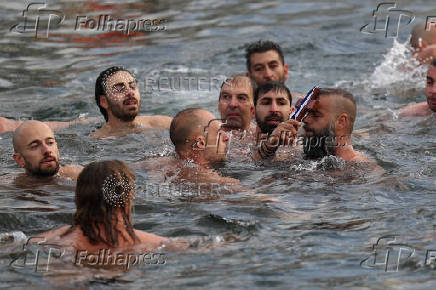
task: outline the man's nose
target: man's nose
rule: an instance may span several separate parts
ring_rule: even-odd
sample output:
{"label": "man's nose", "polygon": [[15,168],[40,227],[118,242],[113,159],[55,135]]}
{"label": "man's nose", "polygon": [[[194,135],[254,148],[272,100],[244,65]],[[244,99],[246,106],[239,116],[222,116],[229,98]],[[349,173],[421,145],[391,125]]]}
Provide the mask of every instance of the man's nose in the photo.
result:
{"label": "man's nose", "polygon": [[51,147],[48,145],[44,143],[42,146],[42,150],[44,155],[51,155],[52,151]]}
{"label": "man's nose", "polygon": [[273,76],[272,71],[272,70],[267,67],[266,66],[265,73],[265,77],[266,79],[271,80]]}
{"label": "man's nose", "polygon": [[273,112],[277,112],[278,110],[278,104],[277,106],[276,102],[272,102],[271,104],[270,111]]}
{"label": "man's nose", "polygon": [[239,104],[236,98],[237,97],[232,97],[229,105],[232,107],[237,107]]}

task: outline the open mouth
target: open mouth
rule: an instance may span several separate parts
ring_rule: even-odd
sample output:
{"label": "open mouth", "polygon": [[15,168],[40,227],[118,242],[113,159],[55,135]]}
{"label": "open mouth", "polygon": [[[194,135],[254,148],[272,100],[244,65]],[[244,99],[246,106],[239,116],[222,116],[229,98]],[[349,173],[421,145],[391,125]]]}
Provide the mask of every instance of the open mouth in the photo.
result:
{"label": "open mouth", "polygon": [[47,164],[53,162],[54,162],[57,160],[53,157],[47,157],[46,159],[45,157],[42,161],[43,164]]}
{"label": "open mouth", "polygon": [[227,116],[227,118],[239,118],[240,116],[240,114],[235,112],[231,113],[230,112]]}
{"label": "open mouth", "polygon": [[125,106],[130,107],[136,107],[138,103],[138,101],[134,98],[129,98],[127,99],[123,102],[124,107]]}

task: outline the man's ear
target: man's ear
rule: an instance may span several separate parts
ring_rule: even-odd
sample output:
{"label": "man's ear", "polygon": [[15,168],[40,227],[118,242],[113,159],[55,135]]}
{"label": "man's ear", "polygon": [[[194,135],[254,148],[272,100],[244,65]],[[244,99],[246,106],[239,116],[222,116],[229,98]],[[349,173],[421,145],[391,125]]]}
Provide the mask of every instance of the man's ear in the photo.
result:
{"label": "man's ear", "polygon": [[19,153],[14,153],[13,156],[14,161],[16,162],[19,167],[24,168],[25,166],[25,162],[23,156]]}
{"label": "man's ear", "polygon": [[100,100],[100,106],[107,110],[109,107],[108,100],[107,102],[107,97],[104,95],[100,95],[99,102]]}
{"label": "man's ear", "polygon": [[295,107],[293,106],[291,106],[290,114],[294,113],[295,109]]}
{"label": "man's ear", "polygon": [[206,138],[203,136],[197,136],[194,140],[196,141],[192,145],[193,150],[199,150],[197,151],[205,150],[207,145]]}
{"label": "man's ear", "polygon": [[289,78],[288,65],[284,65],[283,68],[284,66],[284,81],[285,81]]}
{"label": "man's ear", "polygon": [[250,72],[246,72],[246,76],[250,78],[251,78],[251,73]]}
{"label": "man's ear", "polygon": [[337,117],[335,122],[336,134],[338,133],[345,134],[347,131],[348,120],[349,118],[347,114],[346,113],[342,113]]}

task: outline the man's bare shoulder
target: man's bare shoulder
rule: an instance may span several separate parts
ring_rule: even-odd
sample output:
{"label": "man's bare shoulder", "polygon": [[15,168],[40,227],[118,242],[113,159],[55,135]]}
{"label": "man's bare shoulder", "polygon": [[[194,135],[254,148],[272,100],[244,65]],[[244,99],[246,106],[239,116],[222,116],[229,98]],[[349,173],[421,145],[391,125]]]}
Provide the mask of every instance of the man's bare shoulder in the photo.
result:
{"label": "man's bare shoulder", "polygon": [[135,233],[136,235],[139,239],[141,243],[152,248],[156,248],[163,244],[163,243],[168,242],[168,239],[154,234],[145,232],[140,230],[135,230]]}
{"label": "man's bare shoulder", "polygon": [[422,117],[430,115],[432,112],[429,107],[427,103],[428,102],[422,102],[420,103],[414,104],[406,106],[407,107],[402,108],[399,114],[400,117]]}
{"label": "man's bare shoulder", "polygon": [[21,121],[17,121],[2,117],[0,117],[0,133],[12,131],[16,131],[14,130],[23,122]]}
{"label": "man's bare shoulder", "polygon": [[59,228],[55,229],[36,235],[35,237],[40,238],[45,238],[46,242],[49,242],[59,240],[61,235],[62,235],[72,226],[67,225]]}
{"label": "man's bare shoulder", "polygon": [[139,116],[137,117],[141,124],[152,128],[159,129],[168,129],[170,126],[172,119],[171,117],[160,115],[156,115],[154,116]]}
{"label": "man's bare shoulder", "polygon": [[83,167],[78,165],[67,165],[69,166],[64,166],[60,168],[59,172],[60,176],[67,178],[70,178],[74,180],[77,180],[77,178],[80,173],[83,169]]}

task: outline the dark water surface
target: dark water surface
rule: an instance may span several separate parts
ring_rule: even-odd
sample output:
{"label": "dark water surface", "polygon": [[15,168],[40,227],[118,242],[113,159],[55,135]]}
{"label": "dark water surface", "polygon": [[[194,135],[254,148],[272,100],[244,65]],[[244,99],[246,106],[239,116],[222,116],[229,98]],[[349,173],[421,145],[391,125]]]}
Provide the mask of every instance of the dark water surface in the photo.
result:
{"label": "dark water surface", "polygon": [[[233,157],[221,171],[225,175],[239,178],[244,185],[283,201],[278,203],[251,201],[241,194],[230,198],[235,201],[193,202],[181,201],[177,196],[152,194],[146,189],[149,182],[147,173],[139,171],[134,216],[137,228],[164,236],[193,238],[199,244],[186,252],[168,252],[166,265],[140,265],[126,272],[81,269],[64,263],[45,273],[37,273],[32,266],[21,268],[9,266],[11,258],[23,252],[19,246],[0,241],[0,287],[37,288],[65,285],[84,287],[172,288],[191,287],[217,289],[232,287],[250,289],[266,287],[288,288],[433,289],[436,285],[435,263],[426,266],[426,250],[436,250],[435,194],[436,159],[435,116],[413,119],[397,119],[397,110],[408,103],[424,101],[425,69],[400,70],[410,62],[403,52],[412,25],[402,28],[397,42],[378,34],[362,34],[359,28],[373,21],[372,12],[379,2],[350,0],[338,1],[197,1],[48,1],[48,8],[63,11],[65,19],[60,28],[50,31],[49,37],[35,40],[32,33],[11,33],[8,28],[23,21],[22,14],[27,2],[1,1],[0,24],[0,116],[18,119],[71,120],[82,114],[100,116],[93,97],[95,81],[99,72],[112,65],[123,65],[135,73],[140,83],[142,114],[160,114],[172,116],[184,107],[199,106],[217,113],[218,80],[233,73],[245,71],[244,47],[247,43],[262,38],[269,38],[281,43],[291,73],[287,85],[297,92],[305,92],[315,85],[345,87],[356,96],[359,111],[354,130],[359,133],[353,140],[355,147],[373,158],[386,171],[382,174],[370,174],[367,169],[331,160],[316,163],[305,161],[258,166]],[[24,189],[10,183],[10,178],[21,171],[12,160],[11,133],[0,134],[0,235],[15,232],[17,240],[69,223],[74,209],[73,182],[61,181],[56,185],[36,185]],[[94,140],[86,137],[95,125],[80,125],[56,133],[63,163],[85,165],[91,161],[112,158],[133,162],[152,157],[169,155],[172,151],[167,132],[154,131],[143,134],[132,134],[118,139]],[[139,33],[127,37],[119,33],[74,31],[76,15],[95,15],[109,14],[119,18],[165,18],[167,29],[161,32]],[[432,1],[397,1],[397,6],[414,12],[417,22],[436,14],[436,4]],[[376,266],[372,246],[380,237],[396,235],[395,246],[392,237],[380,240]],[[382,262],[388,249],[390,254],[387,272]],[[174,84],[161,83],[160,91],[155,82],[160,77]],[[401,247],[403,248],[397,272],[395,261]]]}

